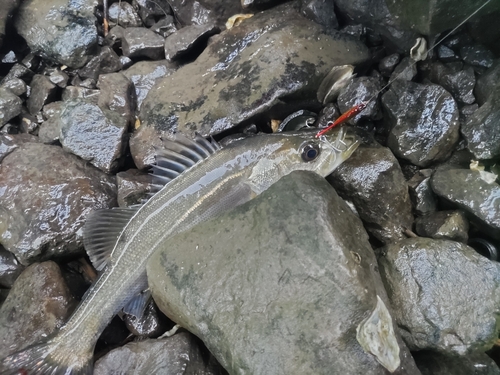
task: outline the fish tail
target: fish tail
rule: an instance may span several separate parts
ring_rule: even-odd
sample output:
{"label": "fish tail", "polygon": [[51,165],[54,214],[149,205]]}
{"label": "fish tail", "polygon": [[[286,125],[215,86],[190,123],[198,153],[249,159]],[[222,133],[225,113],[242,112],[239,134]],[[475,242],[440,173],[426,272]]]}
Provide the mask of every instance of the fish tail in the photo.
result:
{"label": "fish tail", "polygon": [[92,353],[79,353],[75,352],[76,348],[71,349],[54,340],[51,340],[44,343],[33,345],[12,354],[0,361],[0,375],[27,375],[31,374],[42,375],[92,375]]}

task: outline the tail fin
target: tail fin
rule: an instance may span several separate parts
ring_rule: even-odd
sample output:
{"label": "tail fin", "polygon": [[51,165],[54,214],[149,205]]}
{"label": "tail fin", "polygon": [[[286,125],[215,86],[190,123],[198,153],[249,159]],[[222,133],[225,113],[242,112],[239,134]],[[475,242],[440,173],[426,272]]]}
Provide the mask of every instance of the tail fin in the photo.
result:
{"label": "tail fin", "polygon": [[45,343],[34,345],[12,354],[8,356],[0,361],[0,374],[3,375],[63,375],[92,375],[92,356],[86,358],[78,357],[75,351],[66,352],[55,342],[51,340]]}

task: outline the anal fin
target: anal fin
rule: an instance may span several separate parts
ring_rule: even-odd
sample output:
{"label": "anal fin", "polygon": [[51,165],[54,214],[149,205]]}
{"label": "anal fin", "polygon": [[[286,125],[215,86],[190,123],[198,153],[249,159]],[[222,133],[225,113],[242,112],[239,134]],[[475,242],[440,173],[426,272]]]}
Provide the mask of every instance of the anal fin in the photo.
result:
{"label": "anal fin", "polygon": [[146,289],[135,296],[124,306],[122,310],[125,314],[132,315],[139,319],[143,316],[145,309],[147,305],[151,299],[151,293],[149,289]]}

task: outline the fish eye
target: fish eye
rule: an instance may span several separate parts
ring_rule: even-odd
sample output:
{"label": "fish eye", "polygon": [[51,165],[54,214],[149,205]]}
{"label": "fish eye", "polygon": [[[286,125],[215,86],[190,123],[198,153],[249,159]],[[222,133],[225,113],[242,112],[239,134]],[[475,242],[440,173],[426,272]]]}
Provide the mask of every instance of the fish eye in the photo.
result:
{"label": "fish eye", "polygon": [[301,156],[304,161],[309,162],[314,160],[318,157],[320,153],[320,149],[318,144],[310,142],[311,143],[306,143],[302,148]]}

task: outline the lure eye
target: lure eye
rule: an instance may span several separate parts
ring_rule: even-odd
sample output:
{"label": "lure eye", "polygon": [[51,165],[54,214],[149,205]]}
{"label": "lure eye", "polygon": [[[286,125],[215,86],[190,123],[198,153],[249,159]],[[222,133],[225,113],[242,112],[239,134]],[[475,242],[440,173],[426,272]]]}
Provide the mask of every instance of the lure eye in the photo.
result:
{"label": "lure eye", "polygon": [[317,143],[308,143],[302,147],[302,159],[307,162],[313,161],[314,160],[318,157],[320,153],[320,149]]}

